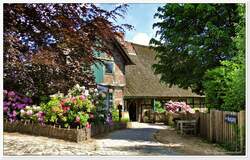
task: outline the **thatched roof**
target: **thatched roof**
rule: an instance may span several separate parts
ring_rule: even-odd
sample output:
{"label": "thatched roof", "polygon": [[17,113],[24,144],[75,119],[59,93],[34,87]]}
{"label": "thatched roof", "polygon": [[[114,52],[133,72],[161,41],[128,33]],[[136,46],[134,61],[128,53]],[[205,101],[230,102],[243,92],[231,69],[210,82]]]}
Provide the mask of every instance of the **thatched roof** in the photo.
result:
{"label": "thatched roof", "polygon": [[132,46],[136,54],[129,54],[130,59],[136,64],[134,65],[127,65],[125,70],[126,78],[125,94],[125,98],[129,98],[150,97],[202,97],[192,92],[191,93],[191,89],[182,89],[176,86],[174,86],[170,87],[162,83],[160,83],[160,76],[155,75],[151,65],[156,62],[155,57],[156,53],[151,49],[147,46],[138,45],[138,44],[131,43]]}

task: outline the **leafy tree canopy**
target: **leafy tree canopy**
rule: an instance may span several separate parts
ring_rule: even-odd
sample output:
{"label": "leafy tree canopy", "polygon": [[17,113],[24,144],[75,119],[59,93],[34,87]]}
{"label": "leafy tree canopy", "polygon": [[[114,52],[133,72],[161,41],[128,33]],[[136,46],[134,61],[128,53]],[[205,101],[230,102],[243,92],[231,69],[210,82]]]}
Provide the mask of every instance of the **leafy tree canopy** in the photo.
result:
{"label": "leafy tree canopy", "polygon": [[94,82],[89,67],[91,63],[95,61],[93,51],[105,52],[110,54],[111,45],[115,38],[120,35],[120,32],[124,32],[124,29],[130,29],[133,27],[127,24],[121,25],[113,24],[118,17],[122,17],[126,10],[127,5],[122,5],[117,7],[113,10],[109,11],[104,10],[92,4],[4,4],[4,89],[12,89],[24,93],[28,92],[32,95],[44,95],[54,93],[58,91],[66,92],[70,88],[77,83],[81,85],[88,85]]}
{"label": "leafy tree canopy", "polygon": [[221,65],[220,61],[233,59],[237,51],[232,38],[236,36],[236,24],[238,24],[240,18],[237,9],[237,4],[166,4],[165,6],[159,7],[155,17],[160,19],[161,21],[152,25],[158,29],[155,35],[159,35],[159,40],[153,38],[150,42],[153,48],[157,53],[158,63],[153,65],[156,74],[161,74],[161,81],[184,88],[190,87],[195,92],[199,94],[204,94],[204,89],[202,85],[202,79],[206,71]]}
{"label": "leafy tree canopy", "polygon": [[245,71],[245,7],[239,4],[238,8],[239,14],[241,17],[240,22],[236,26],[237,35],[235,36],[233,40],[238,50],[237,55],[229,61],[229,60],[222,61],[221,64],[222,66],[207,71],[204,77],[204,85],[206,97],[207,105],[209,108],[213,108],[230,111],[239,111],[245,108],[245,78],[246,80]]}

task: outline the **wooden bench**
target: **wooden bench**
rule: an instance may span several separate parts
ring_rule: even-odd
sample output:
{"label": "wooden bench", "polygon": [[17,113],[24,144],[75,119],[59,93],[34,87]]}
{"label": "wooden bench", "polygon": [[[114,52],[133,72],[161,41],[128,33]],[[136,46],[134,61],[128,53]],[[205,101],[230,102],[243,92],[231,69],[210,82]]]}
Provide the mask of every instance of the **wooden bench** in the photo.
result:
{"label": "wooden bench", "polygon": [[191,132],[195,134],[196,134],[196,127],[197,121],[195,120],[177,120],[177,128],[180,132],[180,134],[182,134],[186,133]]}

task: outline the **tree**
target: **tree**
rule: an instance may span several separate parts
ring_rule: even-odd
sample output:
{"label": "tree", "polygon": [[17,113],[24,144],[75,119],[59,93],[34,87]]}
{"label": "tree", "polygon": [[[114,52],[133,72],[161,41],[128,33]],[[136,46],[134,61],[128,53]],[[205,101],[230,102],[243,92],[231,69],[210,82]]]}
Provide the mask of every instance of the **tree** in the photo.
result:
{"label": "tree", "polygon": [[29,93],[32,95],[47,95],[58,91],[65,92],[70,88],[77,83],[81,85],[89,85],[93,84],[93,78],[90,69],[90,65],[97,60],[93,56],[94,51],[104,52],[111,55],[110,48],[118,36],[122,35],[119,33],[132,28],[129,24],[117,25],[113,23],[117,17],[122,17],[126,11],[127,5],[122,5],[117,7],[113,10],[109,11],[104,10],[92,4],[4,4],[4,89],[12,89],[24,93]]}
{"label": "tree", "polygon": [[222,66],[207,71],[204,77],[204,85],[206,97],[207,104],[209,108],[213,108],[230,111],[239,111],[245,108],[245,54],[245,8],[243,5],[239,5],[237,9],[241,18],[239,22],[236,27],[237,34],[234,38],[233,41],[238,50],[237,55],[229,61],[227,60],[221,62]]}
{"label": "tree", "polygon": [[158,63],[153,65],[156,74],[161,74],[161,81],[162,81],[171,85],[178,85],[179,87],[186,88],[190,87],[193,91],[199,94],[204,94],[204,88],[202,84],[202,79],[206,71],[217,67],[221,65],[220,61],[233,59],[237,51],[232,38],[236,36],[235,24],[239,24],[239,15],[237,9],[237,4],[167,4],[164,6],[159,8],[155,16],[163,21],[155,23],[153,26],[158,28],[156,35],[159,35],[159,40],[153,38],[150,42],[152,44],[152,48],[157,52],[156,58],[158,59]]}

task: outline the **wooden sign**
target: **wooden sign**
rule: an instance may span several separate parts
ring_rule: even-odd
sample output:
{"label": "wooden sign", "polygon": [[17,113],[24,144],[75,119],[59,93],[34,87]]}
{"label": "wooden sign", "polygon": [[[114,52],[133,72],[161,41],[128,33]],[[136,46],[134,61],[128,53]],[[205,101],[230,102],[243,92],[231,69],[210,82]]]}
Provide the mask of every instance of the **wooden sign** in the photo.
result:
{"label": "wooden sign", "polygon": [[232,123],[233,124],[237,123],[237,116],[235,115],[226,115],[225,117],[225,121],[228,123]]}

